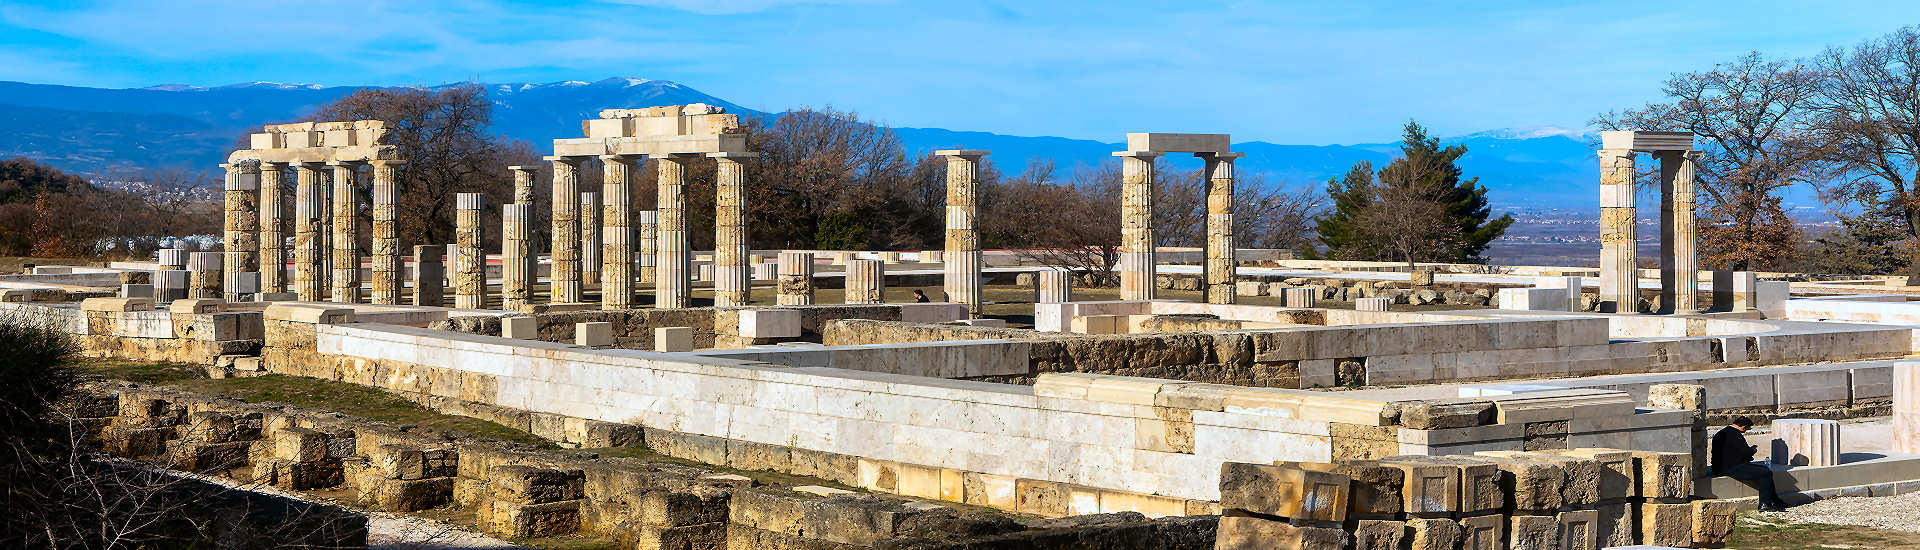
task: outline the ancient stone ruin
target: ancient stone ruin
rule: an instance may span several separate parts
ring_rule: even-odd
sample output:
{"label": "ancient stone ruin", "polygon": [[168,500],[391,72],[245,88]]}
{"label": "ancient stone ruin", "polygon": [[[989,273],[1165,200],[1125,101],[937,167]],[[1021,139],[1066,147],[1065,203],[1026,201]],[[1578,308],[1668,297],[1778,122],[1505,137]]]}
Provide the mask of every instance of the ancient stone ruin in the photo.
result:
{"label": "ancient stone ruin", "polygon": [[[1691,134],[1612,132],[1602,137],[1603,264],[1596,268],[1310,261],[1276,250],[1236,248],[1233,231],[1234,153],[1225,134],[1129,134],[1125,140],[1118,295],[1013,251],[981,250],[975,229],[981,150],[944,149],[948,190],[944,251],[750,250],[745,212],[754,160],[736,116],[706,104],[603,111],[583,124],[584,137],[555,139],[549,168],[512,166],[513,204],[488,206],[476,192],[456,197],[456,243],[400,243],[393,212],[405,169],[377,120],[270,125],[227,162],[225,248],[222,254],[0,276],[0,312],[53,323],[78,337],[90,356],[203,364],[214,376],[290,375],[381,388],[442,412],[491,420],[570,448],[644,446],[674,463],[531,450],[278,406],[238,403],[175,390],[110,384],[97,388],[99,437],[124,457],[229,457],[252,476],[292,489],[353,488],[370,507],[404,512],[454,503],[475,510],[489,533],[514,537],[576,532],[607,534],[629,547],[732,548],[964,547],[993,539],[1037,547],[1499,549],[1715,546],[1725,540],[1734,510],[1754,505],[1751,488],[1703,473],[1704,432],[1732,413],[1783,420],[1894,416],[1893,448],[1857,455],[1842,430],[1816,422],[1775,422],[1777,474],[1796,500],[1920,489],[1915,366],[1895,362],[1915,352],[1920,307],[1870,281],[1787,281],[1787,274],[1698,271],[1693,249]],[[1205,162],[1209,219],[1201,248],[1155,247],[1151,160],[1167,153],[1193,153]],[[1644,150],[1662,161],[1664,266],[1655,283],[1636,266],[1631,156]],[[716,251],[690,249],[685,170],[709,158],[716,164]],[[359,248],[354,186],[371,173],[371,249]],[[634,170],[657,169],[657,204],[635,205]],[[536,242],[534,204],[543,187],[551,206],[550,242]],[[582,192],[578,170],[588,157],[601,161],[603,186]],[[485,212],[499,208],[501,250],[483,250]],[[281,198],[289,170],[295,178],[291,219]],[[733,471],[778,471],[786,482],[745,477]],[[935,299],[916,303],[903,294],[918,287]]]}

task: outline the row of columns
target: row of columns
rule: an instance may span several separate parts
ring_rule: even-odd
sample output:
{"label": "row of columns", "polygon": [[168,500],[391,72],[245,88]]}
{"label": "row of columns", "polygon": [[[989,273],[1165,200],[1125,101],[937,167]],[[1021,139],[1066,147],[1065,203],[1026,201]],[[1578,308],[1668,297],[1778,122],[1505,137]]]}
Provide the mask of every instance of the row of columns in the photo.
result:
{"label": "row of columns", "polygon": [[[1639,299],[1639,273],[1637,244],[1635,176],[1635,151],[1628,149],[1602,149],[1599,153],[1601,172],[1601,250],[1600,312],[1628,313],[1637,311]],[[1661,217],[1661,313],[1697,314],[1700,309],[1697,299],[1698,283],[1694,211],[1694,172],[1699,153],[1692,151],[1662,150],[1651,153],[1659,161],[1662,198]]]}
{"label": "row of columns", "polygon": [[[1112,154],[1122,159],[1120,276],[1121,300],[1152,300],[1156,294],[1156,242],[1153,217],[1155,176],[1153,165],[1160,152],[1123,151]],[[1244,153],[1194,153],[1204,161],[1207,184],[1205,261],[1203,265],[1204,294],[1208,303],[1231,304],[1236,302],[1235,284],[1236,266],[1234,225],[1235,161]]]}
{"label": "row of columns", "polygon": [[[243,162],[225,164],[223,237],[227,247],[222,259],[227,276],[217,285],[228,300],[257,292],[278,293],[293,290],[301,300],[354,302],[360,300],[359,250],[356,238],[359,206],[355,190],[361,163],[314,163]],[[394,184],[399,161],[371,161],[374,191],[374,298],[377,303],[389,303],[397,297],[398,249],[393,230]],[[295,176],[293,215],[289,221],[283,201],[286,171],[290,168]],[[290,223],[295,242],[292,256],[295,277],[289,282],[284,275],[289,253],[284,246]],[[331,181],[332,190],[325,189],[325,181]]]}

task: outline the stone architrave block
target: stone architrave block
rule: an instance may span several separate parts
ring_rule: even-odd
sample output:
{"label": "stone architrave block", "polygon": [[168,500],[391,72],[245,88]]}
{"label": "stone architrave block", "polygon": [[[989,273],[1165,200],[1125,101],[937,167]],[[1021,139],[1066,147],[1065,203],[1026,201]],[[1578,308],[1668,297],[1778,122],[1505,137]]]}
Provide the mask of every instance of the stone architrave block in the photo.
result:
{"label": "stone architrave block", "polygon": [[1691,505],[1686,503],[1668,503],[1646,502],[1637,505],[1640,543],[1659,546],[1682,547],[1691,547],[1693,542],[1693,513]]}
{"label": "stone architrave block", "polygon": [[1633,456],[1638,479],[1637,496],[1655,501],[1684,502],[1693,494],[1693,457],[1687,453],[1675,453],[1644,451],[1634,451]]}
{"label": "stone architrave block", "polygon": [[1269,465],[1227,462],[1222,465],[1220,487],[1222,508],[1242,510],[1254,513],[1300,520],[1343,522],[1346,516],[1349,478],[1339,474]]}
{"label": "stone architrave block", "polygon": [[1443,518],[1412,518],[1405,521],[1410,533],[1408,550],[1454,550],[1459,548],[1462,535],[1462,525],[1453,519]]}
{"label": "stone architrave block", "polygon": [[1557,517],[1560,524],[1560,543],[1555,548],[1562,550],[1597,550],[1600,530],[1598,513],[1593,510],[1561,511]]}
{"label": "stone architrave block", "polygon": [[1353,542],[1348,548],[1355,550],[1402,550],[1408,541],[1408,527],[1406,522],[1393,520],[1363,520],[1357,520],[1352,531]]}
{"label": "stone architrave block", "polygon": [[1548,454],[1591,460],[1599,463],[1598,501],[1608,501],[1638,496],[1638,472],[1633,452],[1612,449],[1580,448],[1579,449],[1543,451]]}
{"label": "stone architrave block", "polygon": [[1509,540],[1508,549],[1513,550],[1560,550],[1562,542],[1562,525],[1558,515],[1536,516],[1516,515],[1510,517],[1508,530]]}
{"label": "stone architrave block", "polygon": [[510,316],[501,319],[501,336],[505,338],[514,339],[531,340],[538,339],[537,323],[535,318],[527,316]]}
{"label": "stone architrave block", "polygon": [[1411,517],[1444,517],[1460,512],[1461,488],[1460,469],[1454,466],[1427,462],[1401,461],[1388,459],[1381,462],[1401,470],[1404,474],[1403,509]]}
{"label": "stone architrave block", "polygon": [[1710,547],[1717,547],[1724,544],[1734,527],[1737,508],[1734,500],[1700,500],[1691,502],[1692,532],[1692,543]]}
{"label": "stone architrave block", "polygon": [[1466,517],[1458,521],[1461,526],[1460,550],[1504,550],[1506,546],[1506,533],[1505,516],[1497,514]]}
{"label": "stone architrave block", "polygon": [[683,352],[692,351],[694,346],[694,335],[692,327],[659,327],[654,329],[655,341],[653,351],[660,352]]}
{"label": "stone architrave block", "polygon": [[168,310],[173,313],[189,313],[193,314],[221,312],[227,310],[227,302],[221,299],[213,298],[189,298],[174,301],[168,304]]}
{"label": "stone architrave block", "polygon": [[608,322],[582,322],[575,325],[575,344],[587,347],[606,347],[613,345],[612,324]]}
{"label": "stone architrave block", "polygon": [[801,336],[802,326],[800,311],[792,309],[747,309],[739,311],[738,320],[738,336],[745,338],[793,338]]}
{"label": "stone architrave block", "polygon": [[1276,549],[1299,550],[1345,550],[1347,533],[1340,528],[1296,526],[1283,521],[1242,515],[1224,515],[1219,521],[1214,550],[1269,550]]}

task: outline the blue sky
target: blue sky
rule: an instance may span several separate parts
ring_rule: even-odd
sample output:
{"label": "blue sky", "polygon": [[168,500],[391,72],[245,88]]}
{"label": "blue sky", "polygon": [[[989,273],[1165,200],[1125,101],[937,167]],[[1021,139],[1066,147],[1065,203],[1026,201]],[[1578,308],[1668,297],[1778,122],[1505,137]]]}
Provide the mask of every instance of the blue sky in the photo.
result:
{"label": "blue sky", "polygon": [[352,85],[435,84],[454,81],[541,82],[627,76],[671,80],[764,111],[828,104],[886,124],[1114,140],[1129,131],[1230,132],[1238,139],[1313,144],[1391,141],[1406,118],[1417,118],[1443,135],[1536,124],[1580,128],[1597,112],[1658,100],[1659,82],[1672,72],[1704,69],[1753,49],[1780,57],[1812,54],[1829,45],[1850,45],[1920,20],[1920,2],[1202,2],[1132,2],[796,0],[637,0],[614,2],[465,1],[243,2],[120,0],[56,2],[9,0],[0,4],[0,80],[110,87],[141,87],[166,83],[214,85],[251,81]]}

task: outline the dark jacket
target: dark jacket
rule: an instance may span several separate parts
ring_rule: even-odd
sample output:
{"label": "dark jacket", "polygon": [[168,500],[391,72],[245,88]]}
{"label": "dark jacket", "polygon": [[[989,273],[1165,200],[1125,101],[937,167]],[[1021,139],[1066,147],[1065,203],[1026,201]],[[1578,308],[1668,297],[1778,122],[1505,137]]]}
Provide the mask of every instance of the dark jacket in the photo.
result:
{"label": "dark jacket", "polygon": [[1743,432],[1732,426],[1727,426],[1720,430],[1713,436],[1710,457],[1710,465],[1715,473],[1725,472],[1727,468],[1751,462],[1755,454],[1755,448],[1749,445],[1746,440]]}

